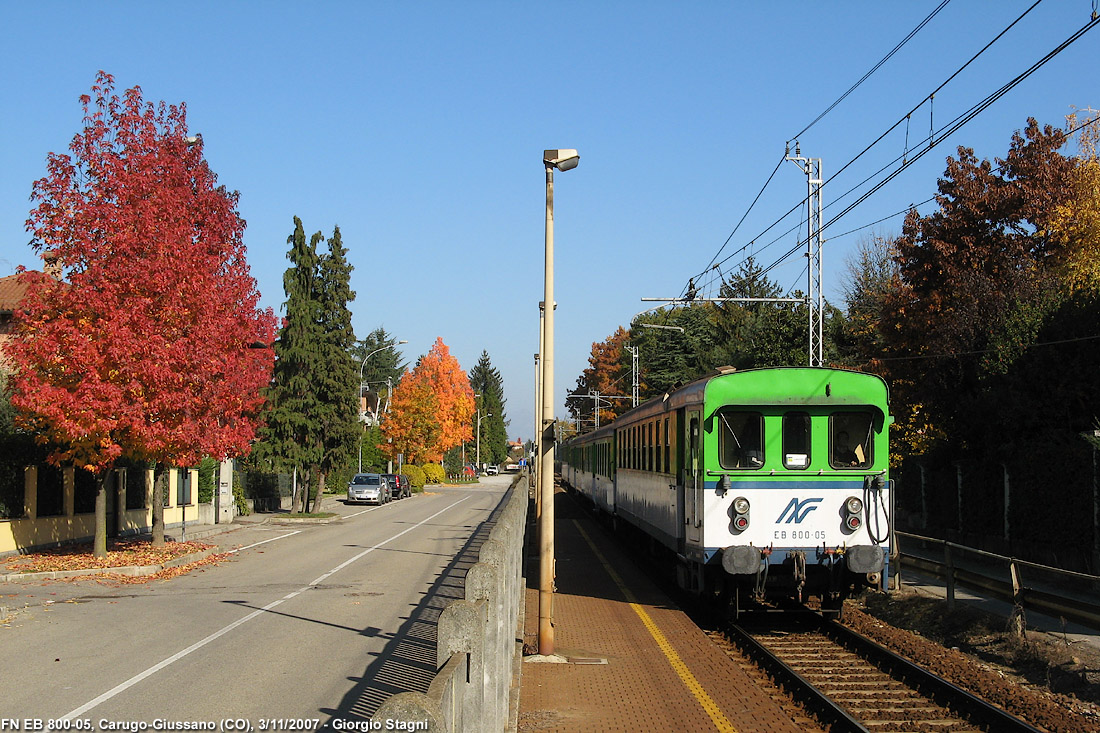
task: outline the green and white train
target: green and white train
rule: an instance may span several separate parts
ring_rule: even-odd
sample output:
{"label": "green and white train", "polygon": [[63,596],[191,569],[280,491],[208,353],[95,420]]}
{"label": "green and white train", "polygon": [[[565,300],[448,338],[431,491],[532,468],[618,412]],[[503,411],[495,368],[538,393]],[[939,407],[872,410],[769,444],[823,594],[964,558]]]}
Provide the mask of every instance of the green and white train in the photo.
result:
{"label": "green and white train", "polygon": [[678,583],[687,590],[723,596],[737,614],[759,601],[818,599],[826,613],[838,613],[844,598],[866,586],[886,589],[892,545],[892,483],[889,478],[888,428],[891,422],[886,383],[875,375],[837,369],[784,367],[737,371],[727,368],[646,402],[599,429],[563,442],[557,453],[562,479],[617,523],[626,522],[665,547],[676,562]]}

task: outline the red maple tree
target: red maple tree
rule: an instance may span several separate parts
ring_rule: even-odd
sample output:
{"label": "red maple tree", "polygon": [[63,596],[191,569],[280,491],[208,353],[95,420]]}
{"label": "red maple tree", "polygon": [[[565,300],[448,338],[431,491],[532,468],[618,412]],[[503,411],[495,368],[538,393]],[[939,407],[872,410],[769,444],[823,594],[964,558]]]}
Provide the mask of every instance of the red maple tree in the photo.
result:
{"label": "red maple tree", "polygon": [[163,544],[163,479],[167,465],[192,466],[205,456],[223,458],[247,453],[262,402],[259,389],[270,381],[274,352],[262,347],[273,341],[275,317],[258,307],[259,295],[248,268],[242,236],[245,224],[237,212],[238,194],[220,186],[204,158],[201,138],[188,138],[185,106],[145,103],[139,86],[115,95],[113,77],[101,71],[90,95],[81,96],[85,127],[70,143],[71,154],[49,154],[46,177],[34,182],[28,230],[33,233],[33,248],[56,261],[57,273],[22,272],[28,286],[10,355],[16,368],[13,399],[22,423],[53,447],[50,462],[72,464],[97,475],[95,554],[106,553],[105,483],[119,458],[156,463],[158,477],[154,499],[154,544]]}

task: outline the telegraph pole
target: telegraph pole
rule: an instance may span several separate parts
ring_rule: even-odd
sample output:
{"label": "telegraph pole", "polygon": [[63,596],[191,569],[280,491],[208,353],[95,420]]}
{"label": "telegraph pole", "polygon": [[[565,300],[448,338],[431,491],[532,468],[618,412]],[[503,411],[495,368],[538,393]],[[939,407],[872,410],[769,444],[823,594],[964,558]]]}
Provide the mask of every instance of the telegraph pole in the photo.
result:
{"label": "telegraph pole", "polygon": [[808,290],[806,299],[809,315],[809,366],[823,366],[823,314],[822,271],[822,204],[821,189],[823,182],[821,158],[807,158],[800,154],[799,143],[796,142],[795,156],[791,156],[788,149],[785,159],[794,163],[807,175],[808,193],[807,198],[807,228]]}
{"label": "telegraph pole", "polygon": [[639,385],[640,381],[639,366],[639,351],[640,347],[636,346],[626,346],[626,350],[630,351],[632,356],[632,407],[637,407],[639,398]]}

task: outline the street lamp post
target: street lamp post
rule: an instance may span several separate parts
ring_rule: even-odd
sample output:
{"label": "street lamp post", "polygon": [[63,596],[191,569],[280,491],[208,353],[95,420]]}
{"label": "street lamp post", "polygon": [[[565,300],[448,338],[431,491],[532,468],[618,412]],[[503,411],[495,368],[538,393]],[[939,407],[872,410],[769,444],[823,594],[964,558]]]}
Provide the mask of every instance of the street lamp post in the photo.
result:
{"label": "street lamp post", "polygon": [[553,289],[553,170],[568,171],[579,165],[579,153],[574,149],[544,150],[543,164],[545,169],[546,194],[543,332],[543,347],[540,358],[542,373],[542,421],[541,426],[542,442],[539,464],[541,482],[542,510],[540,518],[539,633],[539,654],[550,655],[554,653],[554,635],[552,621],[554,548],[554,454],[555,450],[553,386],[554,380],[554,317],[555,305]]}
{"label": "street lamp post", "polygon": [[[364,381],[364,369],[368,359],[375,354],[397,345],[408,344],[408,340],[401,340],[393,344],[381,347],[367,354],[363,359],[361,363],[359,386],[359,393],[360,405],[362,400],[362,392]],[[359,446],[358,467],[358,472],[362,473],[362,435],[363,431],[361,430]],[[389,396],[387,392],[387,401]]]}
{"label": "street lamp post", "polygon": [[[480,456],[480,425],[482,418],[479,406],[478,408],[476,446],[476,462],[478,475],[481,471]],[[484,418],[492,417],[492,413],[485,413]]]}

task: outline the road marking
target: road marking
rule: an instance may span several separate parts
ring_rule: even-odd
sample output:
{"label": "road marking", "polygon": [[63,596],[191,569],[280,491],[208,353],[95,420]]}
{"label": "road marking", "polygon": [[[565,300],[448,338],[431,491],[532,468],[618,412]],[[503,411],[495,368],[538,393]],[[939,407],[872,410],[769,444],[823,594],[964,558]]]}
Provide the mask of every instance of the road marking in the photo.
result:
{"label": "road marking", "polygon": [[118,685],[64,716],[60,720],[70,720],[87,712],[182,658],[216,640],[230,631],[309,589],[328,577],[366,555],[430,521],[471,497],[467,496],[455,502],[418,523],[402,531],[362,552],[351,559],[342,563],[309,584],[231,623],[219,630]]}
{"label": "road marking", "polygon": [[736,728],[724,715],[719,707],[708,694],[643,607],[637,601],[636,597],[601,553],[577,520],[572,520],[577,529],[633,609],[656,642],[681,680],[692,693],[719,731],[736,733]]}
{"label": "road marking", "polygon": [[225,554],[232,554],[264,544],[273,541],[282,539],[299,533],[303,530],[296,530],[284,535],[267,539],[244,547],[233,549]]}

